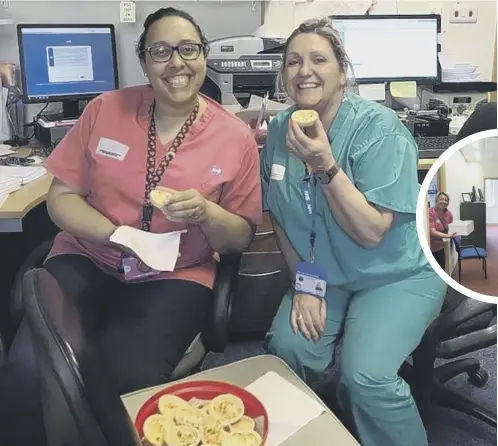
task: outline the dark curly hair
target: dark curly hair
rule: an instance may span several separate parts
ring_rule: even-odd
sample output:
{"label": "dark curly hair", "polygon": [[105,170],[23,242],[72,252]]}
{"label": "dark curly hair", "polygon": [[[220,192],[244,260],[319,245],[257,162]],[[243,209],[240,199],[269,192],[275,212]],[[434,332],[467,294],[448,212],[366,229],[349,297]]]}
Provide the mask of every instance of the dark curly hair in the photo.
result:
{"label": "dark curly hair", "polygon": [[196,30],[200,39],[200,43],[202,44],[204,56],[207,56],[209,49],[208,41],[201,29],[192,16],[186,12],[172,7],[168,7],[166,8],[162,8],[149,15],[144,22],[144,28],[139,38],[136,48],[137,55],[141,61],[145,61],[145,46],[148,32],[151,26],[157,21],[165,17],[180,17],[190,22]]}

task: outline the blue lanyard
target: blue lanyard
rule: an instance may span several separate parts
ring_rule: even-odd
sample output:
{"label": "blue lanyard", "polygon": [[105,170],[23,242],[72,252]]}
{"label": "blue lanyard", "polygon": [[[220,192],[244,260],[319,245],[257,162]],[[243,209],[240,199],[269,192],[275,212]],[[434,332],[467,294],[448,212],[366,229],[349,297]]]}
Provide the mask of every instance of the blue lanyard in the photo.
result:
{"label": "blue lanyard", "polygon": [[315,262],[316,231],[315,227],[316,225],[316,188],[317,182],[315,177],[307,175],[303,180],[301,184],[301,189],[302,189],[305,202],[308,213],[311,217],[311,228],[309,240],[310,246],[310,263],[314,264]]}

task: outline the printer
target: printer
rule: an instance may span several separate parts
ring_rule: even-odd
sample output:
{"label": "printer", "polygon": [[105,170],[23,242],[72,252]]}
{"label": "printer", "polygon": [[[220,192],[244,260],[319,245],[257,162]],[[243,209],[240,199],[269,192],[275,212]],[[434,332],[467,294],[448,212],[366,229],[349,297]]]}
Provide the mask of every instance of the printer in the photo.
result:
{"label": "printer", "polygon": [[237,112],[247,107],[251,95],[256,95],[264,97],[267,92],[270,100],[279,100],[275,87],[277,75],[282,63],[285,39],[269,38],[247,35],[245,36],[236,36],[219,39],[209,42],[210,50],[207,60],[207,72],[205,81],[202,87],[201,92],[232,111]]}

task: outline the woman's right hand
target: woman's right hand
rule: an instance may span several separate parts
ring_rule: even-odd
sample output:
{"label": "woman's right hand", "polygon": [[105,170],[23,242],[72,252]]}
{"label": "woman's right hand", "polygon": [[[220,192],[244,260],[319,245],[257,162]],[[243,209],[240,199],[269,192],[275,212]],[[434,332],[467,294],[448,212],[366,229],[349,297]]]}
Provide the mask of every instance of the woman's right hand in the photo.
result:
{"label": "woman's right hand", "polygon": [[457,232],[455,232],[451,234],[450,233],[449,238],[450,238],[452,239],[458,236]]}
{"label": "woman's right hand", "polygon": [[325,299],[321,299],[309,294],[297,294],[294,296],[291,314],[291,324],[294,334],[297,334],[299,330],[306,339],[316,342],[319,340],[325,329],[326,317],[326,303]]}

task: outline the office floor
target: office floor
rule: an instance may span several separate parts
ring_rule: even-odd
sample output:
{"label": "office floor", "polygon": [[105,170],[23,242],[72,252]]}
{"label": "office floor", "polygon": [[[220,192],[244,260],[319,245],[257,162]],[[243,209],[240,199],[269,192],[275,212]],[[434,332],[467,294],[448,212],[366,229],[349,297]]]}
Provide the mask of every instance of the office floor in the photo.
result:
{"label": "office floor", "polygon": [[[425,422],[428,433],[430,446],[485,446],[496,445],[497,439],[496,430],[466,415],[445,408],[432,408]],[[489,380],[484,388],[478,389],[467,383],[466,376],[460,376],[451,381],[448,385],[477,402],[481,403],[487,407],[496,410],[497,404],[497,384],[496,347],[491,347],[471,356],[477,357],[489,374]],[[203,365],[203,369],[207,369],[238,360],[264,353],[263,343],[256,341],[248,342],[235,342],[229,345],[224,354],[209,354]],[[334,383],[337,378],[337,371],[333,368],[318,386],[317,390],[325,402],[334,410],[335,403],[334,390]]]}
{"label": "office floor", "polygon": [[498,268],[498,225],[487,225],[487,249],[488,253],[487,264],[487,270],[488,276],[485,280],[484,273],[482,269],[482,261],[477,259],[468,260],[462,261],[462,269],[461,284],[473,291],[492,296],[498,296],[498,276],[496,272]]}

